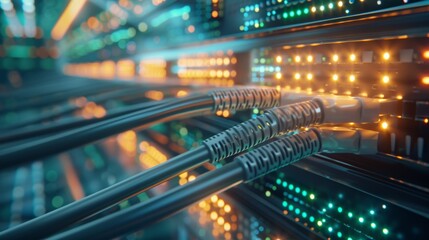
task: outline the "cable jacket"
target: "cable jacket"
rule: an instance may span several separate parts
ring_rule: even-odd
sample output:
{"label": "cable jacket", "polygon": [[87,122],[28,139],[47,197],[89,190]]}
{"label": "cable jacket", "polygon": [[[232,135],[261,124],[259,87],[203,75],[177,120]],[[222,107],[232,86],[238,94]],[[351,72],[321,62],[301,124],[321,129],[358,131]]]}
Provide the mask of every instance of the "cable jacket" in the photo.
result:
{"label": "cable jacket", "polygon": [[110,206],[138,193],[142,192],[163,182],[171,177],[196,166],[208,160],[209,155],[207,151],[204,147],[200,147],[173,158],[168,161],[156,166],[136,175],[77,201],[51,212],[0,233],[0,239],[35,239],[44,238],[60,231],[70,225],[105,208]]}
{"label": "cable jacket", "polygon": [[179,100],[176,104],[167,104],[144,110],[129,114],[122,117],[118,120],[113,120],[105,122],[97,123],[96,127],[92,125],[72,130],[27,143],[5,149],[0,151],[0,169],[3,168],[14,166],[40,158],[54,154],[102,139],[109,136],[137,127],[147,127],[167,120],[171,120],[192,112],[203,112],[211,109],[213,101],[208,97],[195,98]]}
{"label": "cable jacket", "polygon": [[242,168],[235,162],[233,162],[199,177],[195,180],[185,185],[176,188],[166,193],[151,199],[146,202],[137,204],[129,208],[111,215],[75,228],[53,237],[53,239],[110,239],[148,226],[169,216],[174,214],[188,206],[201,200],[210,195],[230,188],[242,182],[243,176]]}

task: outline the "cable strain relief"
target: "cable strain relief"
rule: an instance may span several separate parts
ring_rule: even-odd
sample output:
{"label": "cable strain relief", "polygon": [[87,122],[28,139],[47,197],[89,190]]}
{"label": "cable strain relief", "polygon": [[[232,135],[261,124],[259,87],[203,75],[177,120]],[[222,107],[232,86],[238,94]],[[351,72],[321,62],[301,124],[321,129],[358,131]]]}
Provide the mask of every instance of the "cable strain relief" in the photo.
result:
{"label": "cable strain relief", "polygon": [[238,110],[242,110],[254,108],[270,108],[278,106],[280,102],[280,93],[277,89],[273,88],[260,88],[240,88],[226,89],[214,90],[209,92],[209,96],[213,97],[214,104],[213,108],[213,112],[217,113],[215,112],[226,110],[233,111]]}
{"label": "cable strain relief", "polygon": [[211,159],[214,162],[221,160],[241,152],[257,145],[282,133],[298,129],[302,127],[307,127],[321,122],[321,110],[319,105],[314,101],[308,101],[295,104],[287,105],[267,110],[264,114],[237,125],[207,139],[203,143],[207,148],[210,153]]}
{"label": "cable strain relief", "polygon": [[283,137],[279,139],[240,156],[235,159],[242,167],[245,174],[245,181],[247,182],[283,167],[295,162],[301,159],[321,151],[321,139],[316,129],[311,129],[292,136]]}

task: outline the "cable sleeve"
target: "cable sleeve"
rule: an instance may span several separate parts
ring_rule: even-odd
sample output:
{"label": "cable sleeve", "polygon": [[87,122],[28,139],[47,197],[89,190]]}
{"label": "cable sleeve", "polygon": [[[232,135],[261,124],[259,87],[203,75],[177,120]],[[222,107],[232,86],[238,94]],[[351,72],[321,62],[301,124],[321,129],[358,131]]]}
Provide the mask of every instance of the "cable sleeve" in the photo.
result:
{"label": "cable sleeve", "polygon": [[238,153],[253,147],[265,141],[282,133],[297,129],[301,127],[306,127],[314,124],[321,123],[323,118],[320,103],[311,99],[310,101],[303,102],[279,107],[268,110],[264,114],[235,126],[209,138],[202,142],[210,152],[212,162],[221,160]]}
{"label": "cable sleeve", "polygon": [[235,161],[239,162],[245,173],[245,180],[249,181],[288,165],[303,158],[321,151],[322,144],[320,135],[316,129],[312,129],[295,135],[284,137],[246,153],[236,158]]}
{"label": "cable sleeve", "polygon": [[226,110],[233,111],[239,110],[243,110],[255,108],[270,108],[274,107],[279,106],[280,100],[280,92],[274,88],[265,88],[260,87],[256,88],[238,88],[226,89],[214,90],[209,92],[209,96],[213,97],[214,104],[213,111],[214,112]]}

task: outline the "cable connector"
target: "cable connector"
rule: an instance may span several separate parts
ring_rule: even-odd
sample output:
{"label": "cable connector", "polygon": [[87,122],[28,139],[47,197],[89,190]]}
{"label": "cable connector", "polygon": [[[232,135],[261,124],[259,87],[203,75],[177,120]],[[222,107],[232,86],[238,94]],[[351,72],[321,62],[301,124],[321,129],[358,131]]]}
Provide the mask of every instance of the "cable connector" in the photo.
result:
{"label": "cable connector", "polygon": [[361,123],[370,122],[377,122],[379,118],[380,110],[380,102],[378,99],[364,98],[359,97],[337,96],[318,96],[313,99],[319,101],[323,107],[324,119],[324,123],[338,123],[357,122]]}
{"label": "cable connector", "polygon": [[285,135],[275,141],[255,149],[235,158],[241,165],[245,173],[245,177],[246,181],[250,181],[280,168],[286,166],[306,157],[320,152],[331,153],[348,153],[375,154],[377,150],[378,133],[374,131],[359,129],[354,130],[350,129],[333,127],[334,128],[315,128],[290,136]]}
{"label": "cable connector", "polygon": [[361,129],[350,129],[342,127],[320,127],[318,128],[322,141],[322,151],[328,153],[345,153],[368,154],[373,154],[377,153],[378,137],[378,132],[369,130]]}
{"label": "cable connector", "polygon": [[247,182],[295,162],[301,159],[321,151],[322,147],[322,142],[319,134],[316,129],[311,129],[308,131],[294,135],[281,138],[273,142],[260,147],[252,151],[246,153],[236,158],[235,161],[238,161],[244,170],[245,178]]}
{"label": "cable connector", "polygon": [[238,88],[226,89],[214,90],[209,92],[209,96],[212,96],[214,101],[213,112],[221,111],[226,110],[242,110],[256,108],[270,108],[274,107],[279,106],[280,100],[280,92],[274,88],[268,88],[259,87],[255,88]]}
{"label": "cable connector", "polygon": [[322,111],[320,105],[315,101],[306,101],[308,102],[303,102],[279,107],[268,110],[263,114],[254,119],[249,120],[224,131],[205,140],[203,143],[209,151],[213,162],[218,161],[253,147],[261,143],[282,133],[322,122]]}

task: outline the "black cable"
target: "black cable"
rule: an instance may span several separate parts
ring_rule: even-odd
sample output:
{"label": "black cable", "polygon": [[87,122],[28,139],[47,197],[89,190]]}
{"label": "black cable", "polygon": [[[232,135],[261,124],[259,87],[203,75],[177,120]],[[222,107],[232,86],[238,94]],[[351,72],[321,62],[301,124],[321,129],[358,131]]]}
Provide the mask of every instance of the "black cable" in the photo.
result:
{"label": "black cable", "polygon": [[164,104],[151,108],[124,115],[117,119],[112,119],[92,125],[83,127],[43,138],[5,149],[0,150],[0,169],[15,166],[57,153],[95,141],[139,126],[145,127],[168,120],[180,117],[191,112],[200,112],[209,110],[213,107],[213,102],[211,98],[207,97],[196,97],[178,100],[175,104]]}
{"label": "black cable", "polygon": [[209,156],[207,151],[204,147],[200,147],[176,157],[136,175],[77,201],[51,212],[0,233],[0,238],[9,239],[33,239],[44,238],[78,221],[107,207],[119,202],[128,196],[136,194],[161,183],[162,182],[181,172],[181,169],[191,168],[196,165],[199,165],[201,161],[207,161]]}
{"label": "black cable", "polygon": [[[0,235],[7,234],[8,238],[22,238],[26,236],[34,236],[36,230],[40,234],[50,234],[38,230],[45,229],[51,233],[57,232],[69,224],[88,216],[110,205],[111,201],[119,201],[127,198],[141,191],[141,188],[135,188],[132,186],[151,187],[147,184],[143,186],[140,180],[132,178],[116,184],[109,188],[112,193],[114,188],[118,195],[109,196],[105,195],[87,200],[84,199],[76,202],[71,209],[65,211],[71,211],[65,215],[62,215],[62,208],[56,211],[55,215],[45,215],[6,231]],[[318,119],[317,115],[312,114],[311,106],[318,110],[319,106],[309,103],[303,103],[300,109],[296,109],[296,105],[282,107],[282,114],[290,114],[289,118],[279,120],[281,124],[265,125],[266,121],[269,114],[258,119],[254,119],[236,126],[228,131],[249,131],[251,143],[245,143],[244,146],[234,146],[232,150],[236,151],[237,147],[244,150],[253,146],[270,137],[263,132],[271,131],[271,137],[276,135],[280,131],[287,131],[290,127],[295,127],[299,124],[309,124]],[[148,170],[153,174],[144,172],[139,175],[144,181],[159,184],[168,179],[182,172],[195,167],[213,158],[213,151],[216,147],[217,142],[213,139],[209,139],[206,147],[201,147],[184,154],[176,157],[165,163]],[[240,90],[234,89],[229,91],[221,91],[214,94],[215,109],[224,108],[248,109],[256,106],[265,107],[277,106],[279,99],[275,92],[258,89],[250,90]],[[237,138],[235,134],[231,134],[227,133],[219,134],[218,138],[227,139],[231,137]],[[296,111],[308,110],[309,114],[303,116],[302,113],[296,112],[292,109]],[[91,208],[85,208],[86,204],[91,204]],[[48,235],[38,235],[38,237],[44,237]],[[60,221],[63,224],[53,224]],[[260,126],[262,122],[265,126]],[[220,158],[216,155],[216,160]]]}
{"label": "black cable", "polygon": [[[150,108],[160,104],[159,102],[155,101],[147,102],[129,106],[125,106],[117,109],[111,110],[109,114],[101,118],[83,119],[78,119],[74,118],[70,119],[67,119],[47,125],[40,125],[36,127],[19,129],[13,131],[9,131],[3,134],[0,134],[0,143],[7,143],[13,141],[17,141],[36,136],[39,136],[67,130],[71,129],[85,126],[117,117],[130,113]],[[175,99],[165,99],[165,101],[172,103]]]}
{"label": "black cable", "polygon": [[[256,107],[260,107],[264,108],[278,106],[280,99],[280,95],[277,90],[260,88],[252,89],[247,88],[243,89],[237,88],[223,90],[217,90],[212,92],[207,95],[178,99],[175,104],[164,103],[155,107],[121,116],[116,119],[112,119],[92,125],[58,134],[4,149],[0,149],[0,168],[15,166],[19,164],[37,159],[52,154],[59,153],[68,149],[86,144],[120,132],[140,126],[144,127],[159,122],[174,119],[185,116],[185,114],[194,113],[200,113],[206,110],[216,111],[225,109],[232,110],[250,109]],[[212,141],[214,143],[209,147],[213,154],[217,143]],[[306,118],[294,114],[298,121]],[[258,131],[262,130],[267,131],[266,127],[255,130]],[[287,119],[286,127],[291,127]],[[312,120],[314,115],[309,115]],[[252,131],[255,126],[250,126]],[[212,159],[217,160],[218,156]],[[235,152],[238,149],[233,148]],[[265,121],[261,124],[265,125]],[[258,138],[261,136],[254,136]],[[272,132],[269,128],[268,131]]]}
{"label": "black cable", "polygon": [[74,228],[58,235],[53,239],[110,239],[148,226],[163,219],[208,196],[228,189],[244,181],[249,181],[288,165],[301,159],[321,151],[322,146],[320,136],[317,130],[311,128],[311,130],[287,137],[282,138],[251,151],[238,157],[231,163],[227,164],[223,167],[202,175],[195,180],[151,199],[145,202],[139,203],[124,210]]}

